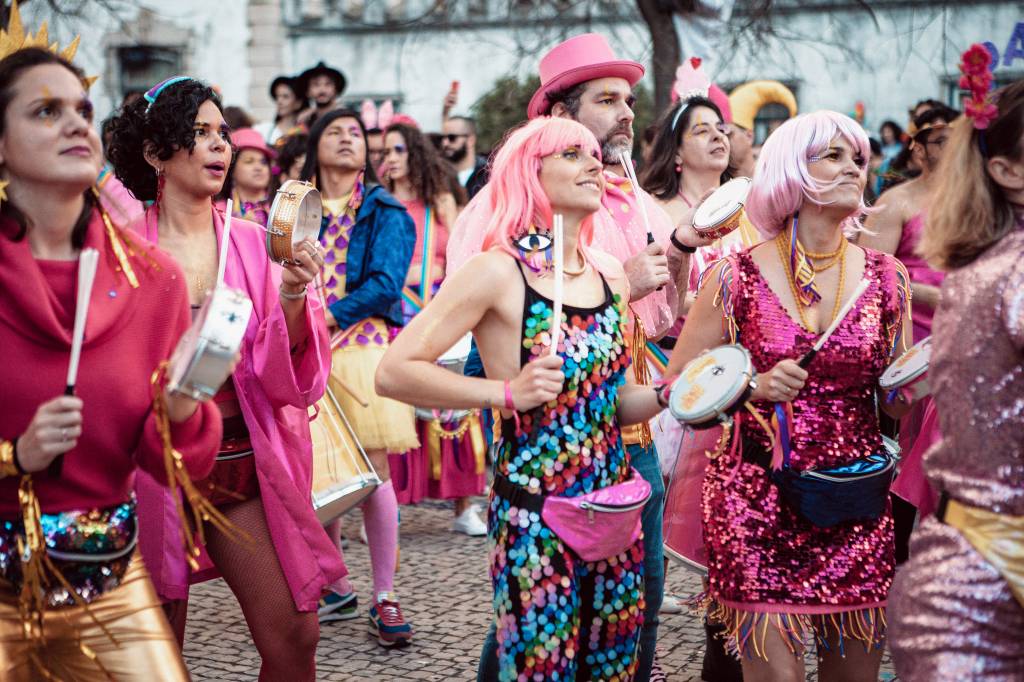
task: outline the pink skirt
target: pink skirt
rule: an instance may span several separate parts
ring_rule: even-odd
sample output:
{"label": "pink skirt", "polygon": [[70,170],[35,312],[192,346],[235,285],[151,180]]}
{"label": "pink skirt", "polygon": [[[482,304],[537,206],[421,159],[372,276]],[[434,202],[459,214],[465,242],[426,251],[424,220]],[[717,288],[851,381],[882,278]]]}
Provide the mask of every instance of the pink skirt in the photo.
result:
{"label": "pink skirt", "polygon": [[[479,414],[474,413],[465,418],[465,424],[441,424],[417,419],[416,425],[421,447],[402,453],[389,453],[388,457],[392,484],[399,504],[416,504],[425,499],[453,499],[482,495],[486,482],[486,444],[480,424]],[[454,432],[464,427],[461,433],[452,437]]]}

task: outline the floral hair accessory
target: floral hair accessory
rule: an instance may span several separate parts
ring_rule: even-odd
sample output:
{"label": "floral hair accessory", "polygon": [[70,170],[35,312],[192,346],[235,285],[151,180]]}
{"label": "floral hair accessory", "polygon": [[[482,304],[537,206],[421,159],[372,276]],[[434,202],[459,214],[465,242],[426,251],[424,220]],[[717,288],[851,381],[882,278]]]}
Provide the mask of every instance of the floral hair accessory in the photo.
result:
{"label": "floral hair accessory", "polygon": [[985,130],[998,115],[998,109],[988,98],[988,93],[994,78],[989,68],[993,57],[983,45],[976,43],[963,53],[959,67],[963,75],[959,80],[959,87],[970,92],[970,98],[965,102],[964,111],[965,115],[973,121],[974,128],[978,130]]}

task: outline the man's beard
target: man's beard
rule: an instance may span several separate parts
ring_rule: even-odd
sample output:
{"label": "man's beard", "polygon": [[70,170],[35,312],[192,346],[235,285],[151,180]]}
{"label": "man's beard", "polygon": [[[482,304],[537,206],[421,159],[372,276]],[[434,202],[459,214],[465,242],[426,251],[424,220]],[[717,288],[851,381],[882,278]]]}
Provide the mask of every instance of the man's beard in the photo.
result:
{"label": "man's beard", "polygon": [[[633,141],[631,133],[631,128],[625,130],[617,126],[604,137],[601,141],[601,150],[603,162],[608,165],[618,164],[622,153],[632,153]],[[612,138],[623,133],[627,134],[628,139],[624,141],[613,142]]]}
{"label": "man's beard", "polygon": [[466,144],[456,149],[448,149],[444,150],[443,154],[448,161],[454,164],[458,164],[466,158],[468,151]]}

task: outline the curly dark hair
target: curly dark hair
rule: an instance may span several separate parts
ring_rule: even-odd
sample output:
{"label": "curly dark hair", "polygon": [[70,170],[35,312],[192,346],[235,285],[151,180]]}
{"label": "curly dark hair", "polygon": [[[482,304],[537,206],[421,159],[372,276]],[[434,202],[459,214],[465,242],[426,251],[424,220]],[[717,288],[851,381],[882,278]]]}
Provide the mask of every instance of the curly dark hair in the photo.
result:
{"label": "curly dark hair", "polygon": [[[44,48],[26,48],[10,55],[0,61],[0,137],[4,134],[6,127],[6,111],[15,96],[14,86],[25,71],[34,67],[53,64],[63,66],[84,83],[84,73],[71,63],[58,55]],[[71,237],[72,246],[76,249],[82,248],[92,212],[96,206],[96,201],[90,187],[84,193],[84,206],[72,230]],[[18,226],[16,232],[8,236],[15,241],[23,239],[27,233],[28,219],[16,206],[13,199],[0,203],[0,215],[10,219]]]}
{"label": "curly dark hair", "polygon": [[[399,133],[404,139],[408,154],[407,158],[408,178],[411,185],[425,205],[432,205],[440,195],[449,191],[448,172],[449,167],[427,136],[415,127],[402,123],[389,125],[385,131],[385,138],[392,132]],[[394,182],[386,181],[388,192],[394,192]]]}
{"label": "curly dark hair", "polygon": [[195,150],[194,122],[200,106],[210,100],[223,112],[221,100],[214,90],[200,81],[191,79],[172,84],[160,93],[151,107],[147,100],[140,98],[125,107],[111,122],[111,140],[107,152],[116,176],[134,197],[142,201],[155,200],[157,193],[157,174],[145,159],[145,151],[148,147],[160,160],[168,160],[180,149]]}
{"label": "curly dark hair", "polygon": [[[693,113],[697,107],[706,107],[712,110],[723,120],[719,107],[708,98],[698,96],[679,103],[665,112],[656,124],[657,129],[650,155],[650,161],[643,170],[639,179],[641,186],[647,191],[659,199],[667,200],[677,195],[681,185],[681,174],[675,171],[675,157],[685,131],[689,129]],[[676,123],[675,118],[682,106],[686,107]],[[723,182],[729,179],[728,169],[721,177]]]}

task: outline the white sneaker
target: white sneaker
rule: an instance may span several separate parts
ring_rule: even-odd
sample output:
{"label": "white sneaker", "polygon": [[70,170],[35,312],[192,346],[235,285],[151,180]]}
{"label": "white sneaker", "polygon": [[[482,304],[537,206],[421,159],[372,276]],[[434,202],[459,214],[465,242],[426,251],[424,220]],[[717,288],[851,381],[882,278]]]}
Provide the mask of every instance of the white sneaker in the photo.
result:
{"label": "white sneaker", "polygon": [[487,526],[479,516],[479,507],[476,505],[471,505],[459,516],[453,521],[451,530],[454,532],[459,532],[472,537],[477,537],[487,535]]}
{"label": "white sneaker", "polygon": [[677,596],[673,594],[666,593],[663,598],[663,601],[659,610],[660,614],[674,615],[682,613],[684,609],[683,604],[683,600]]}

